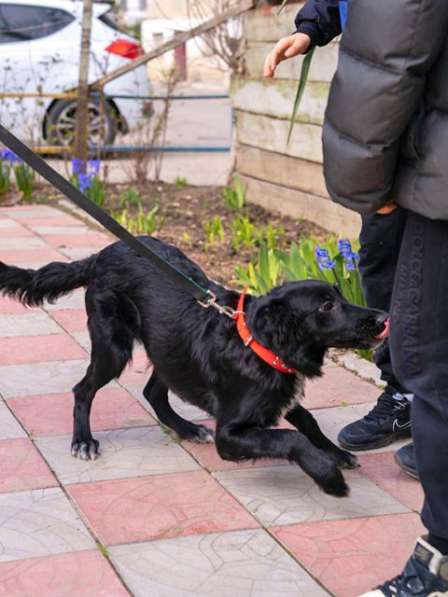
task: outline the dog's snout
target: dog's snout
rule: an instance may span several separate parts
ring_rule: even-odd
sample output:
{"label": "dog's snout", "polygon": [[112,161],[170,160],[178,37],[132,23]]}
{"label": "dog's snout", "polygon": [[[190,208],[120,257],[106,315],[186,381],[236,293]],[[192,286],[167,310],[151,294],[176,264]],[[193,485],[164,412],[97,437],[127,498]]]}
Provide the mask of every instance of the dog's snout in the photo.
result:
{"label": "dog's snout", "polygon": [[385,324],[388,320],[389,319],[389,315],[387,313],[383,312],[381,313],[379,313],[376,317],[376,324],[379,325]]}

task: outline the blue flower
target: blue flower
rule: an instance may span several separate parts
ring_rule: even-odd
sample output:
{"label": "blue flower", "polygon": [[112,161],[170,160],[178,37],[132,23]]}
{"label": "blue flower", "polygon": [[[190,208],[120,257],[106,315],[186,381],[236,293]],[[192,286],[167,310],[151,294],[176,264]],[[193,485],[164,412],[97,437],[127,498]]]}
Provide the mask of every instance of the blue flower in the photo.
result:
{"label": "blue flower", "polygon": [[77,176],[78,175],[82,173],[83,169],[83,161],[77,158],[74,158],[72,161],[72,169],[73,175]]}
{"label": "blue flower", "polygon": [[9,161],[11,165],[15,163],[23,163],[23,160],[18,156],[11,150],[7,148],[5,148],[1,150],[0,154],[0,158],[3,160]]}
{"label": "blue flower", "polygon": [[345,268],[349,271],[356,271],[358,267],[358,265],[360,258],[358,253],[352,251],[348,254],[344,255],[344,260]]}
{"label": "blue flower", "polygon": [[94,175],[98,175],[99,173],[101,161],[97,159],[98,160],[89,160],[88,165],[91,171]]}
{"label": "blue flower", "polygon": [[82,173],[78,175],[79,187],[80,191],[84,193],[87,190],[91,187],[92,181],[92,175],[90,174],[82,174]]}
{"label": "blue flower", "polygon": [[344,258],[350,258],[350,256],[353,252],[351,242],[347,239],[340,239],[338,242],[338,247],[341,254]]}
{"label": "blue flower", "polygon": [[335,265],[335,261],[331,259],[328,250],[324,248],[318,246],[316,249],[316,260],[320,269],[323,270],[329,269],[333,269]]}

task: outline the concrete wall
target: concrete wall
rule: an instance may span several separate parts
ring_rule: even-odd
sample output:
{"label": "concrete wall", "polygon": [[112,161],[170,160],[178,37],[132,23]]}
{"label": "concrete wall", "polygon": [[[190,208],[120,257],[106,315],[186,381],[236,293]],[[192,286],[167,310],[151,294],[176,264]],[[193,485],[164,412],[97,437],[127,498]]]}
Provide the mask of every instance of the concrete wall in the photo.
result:
{"label": "concrete wall", "polygon": [[289,122],[301,67],[302,57],[285,62],[280,66],[276,80],[262,79],[263,62],[267,54],[278,39],[291,33],[294,27],[293,20],[300,5],[294,4],[289,6],[277,17],[278,7],[257,9],[247,14],[244,20],[244,32],[246,47],[246,74],[232,79],[232,96],[236,117],[236,172],[248,187],[248,200],[295,217],[308,219],[337,234],[355,237],[359,234],[360,220],[358,215],[335,204],[328,197],[322,173],[322,148],[321,139],[323,119],[331,80],[337,64],[338,44],[334,43],[315,52],[307,85],[290,142],[287,144]]}

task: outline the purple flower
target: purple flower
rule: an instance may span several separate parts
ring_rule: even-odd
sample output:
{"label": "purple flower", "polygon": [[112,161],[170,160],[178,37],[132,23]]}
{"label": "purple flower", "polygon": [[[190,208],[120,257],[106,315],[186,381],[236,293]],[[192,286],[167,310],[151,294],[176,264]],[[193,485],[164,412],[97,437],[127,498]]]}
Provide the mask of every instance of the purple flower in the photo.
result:
{"label": "purple flower", "polygon": [[351,251],[350,254],[346,254],[344,257],[344,261],[345,267],[348,271],[353,271],[357,270],[360,258],[358,253]]}
{"label": "purple flower", "polygon": [[90,174],[84,174],[80,173],[78,176],[79,186],[80,191],[84,193],[86,191],[91,187],[92,181],[92,175]]}
{"label": "purple flower", "polygon": [[323,270],[329,269],[333,269],[335,265],[335,261],[331,259],[328,250],[324,248],[318,246],[316,249],[316,260],[320,269]]}
{"label": "purple flower", "polygon": [[89,160],[88,165],[88,166],[90,170],[94,175],[98,175],[99,173],[101,161],[97,159],[98,160]]}
{"label": "purple flower", "polygon": [[76,176],[82,173],[83,169],[83,161],[75,157],[72,161],[72,174]]}
{"label": "purple flower", "polygon": [[0,158],[3,160],[9,161],[12,166],[15,163],[23,163],[23,160],[18,156],[11,150],[7,148],[5,148],[1,150],[0,154]]}
{"label": "purple flower", "polygon": [[338,247],[341,254],[344,258],[349,258],[352,253],[353,253],[352,246],[349,240],[347,239],[340,239],[338,242]]}

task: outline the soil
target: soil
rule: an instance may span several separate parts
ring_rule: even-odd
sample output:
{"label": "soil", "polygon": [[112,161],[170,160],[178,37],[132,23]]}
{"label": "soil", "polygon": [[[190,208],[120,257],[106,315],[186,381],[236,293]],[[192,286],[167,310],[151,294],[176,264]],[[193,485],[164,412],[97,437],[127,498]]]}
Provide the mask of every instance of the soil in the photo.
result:
{"label": "soil", "polygon": [[[222,187],[200,187],[172,185],[161,183],[145,183],[144,188],[138,188],[144,209],[148,211],[156,205],[160,205],[158,215],[163,222],[162,228],[153,235],[178,247],[202,267],[207,274],[219,283],[235,286],[234,272],[237,265],[245,266],[258,257],[259,246],[254,245],[250,248],[241,248],[237,253],[232,246],[231,222],[238,216],[246,216],[258,231],[268,224],[283,231],[278,238],[276,247],[286,250],[293,241],[298,242],[302,236],[315,237],[317,241],[328,238],[329,233],[313,223],[270,212],[259,206],[248,204],[240,210],[232,211],[225,206]],[[216,217],[221,218],[225,233],[225,241],[208,247],[204,230],[204,223]],[[120,195],[131,185],[108,185],[106,207],[110,212],[120,209]],[[62,197],[46,185],[36,189],[34,195],[40,201],[57,200]],[[128,208],[128,214],[137,215],[137,208]],[[0,206],[10,202],[6,196]]]}

